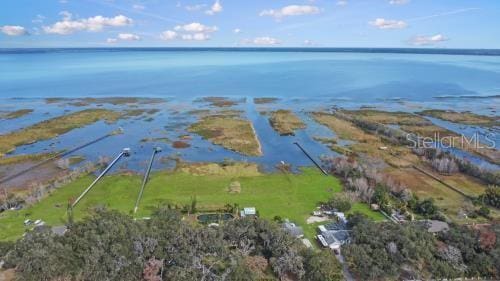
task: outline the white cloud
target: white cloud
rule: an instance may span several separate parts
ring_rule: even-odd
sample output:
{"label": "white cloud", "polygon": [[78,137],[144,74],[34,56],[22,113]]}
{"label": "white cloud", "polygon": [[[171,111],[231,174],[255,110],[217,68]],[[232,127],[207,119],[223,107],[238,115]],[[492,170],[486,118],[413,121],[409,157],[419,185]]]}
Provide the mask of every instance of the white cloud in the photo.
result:
{"label": "white cloud", "polygon": [[178,35],[177,32],[169,30],[165,30],[167,31],[162,32],[160,36],[161,39],[167,41],[173,40],[177,38]]}
{"label": "white cloud", "polygon": [[306,39],[307,40],[304,40],[303,44],[307,46],[315,45],[314,44],[314,42],[310,40]]}
{"label": "white cloud", "polygon": [[109,38],[105,41],[110,44],[114,44],[119,42],[122,41],[136,41],[141,40],[141,37],[135,34],[129,33],[121,33],[115,38]]}
{"label": "white cloud", "polygon": [[238,34],[242,32],[240,28],[235,28],[233,31],[233,33]]}
{"label": "white cloud", "polygon": [[146,7],[143,5],[139,4],[135,4],[131,7],[133,7],[133,9],[138,10],[140,11],[145,10]]}
{"label": "white cloud", "polygon": [[205,33],[195,33],[193,34],[184,34],[181,36],[182,40],[191,41],[205,41],[210,39],[210,35]]}
{"label": "white cloud", "polygon": [[222,12],[223,8],[219,0],[216,0],[214,4],[213,4],[209,10],[205,11],[206,14],[210,15],[214,15],[214,14]]}
{"label": "white cloud", "polygon": [[210,34],[215,32],[218,30],[217,26],[207,26],[197,22],[193,22],[188,24],[182,25],[178,25],[173,28],[173,30],[167,30],[163,32],[160,36],[160,38],[167,41],[171,40],[178,39],[189,41],[203,41],[210,40],[211,38]]}
{"label": "white cloud", "polygon": [[392,5],[401,5],[406,4],[410,2],[410,0],[391,0],[388,2]]}
{"label": "white cloud", "polygon": [[317,14],[321,11],[318,7],[309,5],[290,5],[277,10],[272,9],[268,10],[264,10],[260,12],[259,16],[269,16],[273,17],[277,19],[280,19],[287,16],[293,16],[306,15]]}
{"label": "white cloud", "polygon": [[266,45],[276,45],[281,44],[281,41],[275,38],[274,38],[267,36],[263,36],[265,37],[259,37],[252,39],[246,39],[242,41],[245,44]]}
{"label": "white cloud", "polygon": [[411,39],[410,38],[410,43],[413,45],[419,46],[432,45],[449,40],[449,39],[441,34],[435,34],[437,35],[429,36],[416,36]]}
{"label": "white cloud", "polygon": [[118,35],[118,39],[124,41],[136,41],[142,39],[138,35],[130,33],[121,33]]}
{"label": "white cloud", "polygon": [[44,21],[46,17],[40,14],[39,14],[35,17],[36,18],[32,20],[32,23],[39,24],[44,22],[42,21]]}
{"label": "white cloud", "polygon": [[21,26],[16,26],[6,25],[4,26],[0,26],[0,31],[5,34],[9,36],[16,36],[27,35],[28,33],[25,28]]}
{"label": "white cloud", "polygon": [[369,22],[369,24],[376,27],[380,29],[400,29],[405,28],[407,27],[407,23],[403,21],[399,20],[390,20],[382,18],[378,18],[373,21]]}
{"label": "white cloud", "polygon": [[182,25],[175,26],[174,29],[177,31],[181,31],[197,33],[209,33],[217,31],[219,29],[215,26],[211,26],[213,27],[203,25],[203,24],[197,22],[193,22],[193,23]]}
{"label": "white cloud", "polygon": [[338,0],[336,3],[337,6],[346,6],[348,3],[348,1],[344,0]]}
{"label": "white cloud", "polygon": [[194,5],[189,5],[185,6],[185,9],[189,11],[198,11],[205,8],[208,5],[204,4],[196,4]]}
{"label": "white cloud", "polygon": [[71,34],[78,31],[88,31],[95,32],[102,31],[106,27],[117,27],[131,25],[133,22],[133,20],[123,15],[119,15],[112,18],[105,17],[101,16],[96,16],[85,19],[72,20],[72,16],[71,13],[65,12],[60,12],[64,20],[57,22],[50,26],[44,26],[43,28],[45,33],[52,34],[66,35]]}

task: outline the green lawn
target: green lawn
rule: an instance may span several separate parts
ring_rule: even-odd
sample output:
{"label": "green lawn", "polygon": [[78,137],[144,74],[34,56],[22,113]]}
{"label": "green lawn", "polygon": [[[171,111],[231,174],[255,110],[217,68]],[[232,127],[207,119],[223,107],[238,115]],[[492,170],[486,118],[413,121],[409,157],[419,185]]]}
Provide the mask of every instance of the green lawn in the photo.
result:
{"label": "green lawn", "polygon": [[[262,217],[270,219],[277,215],[291,220],[301,225],[305,225],[305,220],[314,209],[319,201],[326,201],[332,194],[341,191],[341,184],[336,178],[324,176],[314,169],[305,169],[301,174],[283,174],[279,173],[248,177],[238,177],[210,175],[204,176],[195,176],[183,173],[171,173],[163,172],[153,174],[149,183],[146,188],[137,216],[146,216],[156,207],[165,203],[178,204],[189,204],[195,195],[200,209],[222,207],[226,204],[238,203],[240,207],[252,206],[256,207]],[[21,236],[24,231],[23,221],[28,217],[32,220],[41,219],[50,225],[60,225],[66,223],[66,208],[68,199],[77,197],[94,178],[84,177],[57,190],[37,204],[25,210],[17,211],[7,211],[0,215],[0,240],[11,240]],[[99,205],[131,214],[141,183],[141,176],[121,175],[114,175],[105,178],[81,201],[74,211],[74,217],[79,220],[92,208]],[[240,181],[242,191],[238,194],[229,194],[226,189],[231,181]]]}

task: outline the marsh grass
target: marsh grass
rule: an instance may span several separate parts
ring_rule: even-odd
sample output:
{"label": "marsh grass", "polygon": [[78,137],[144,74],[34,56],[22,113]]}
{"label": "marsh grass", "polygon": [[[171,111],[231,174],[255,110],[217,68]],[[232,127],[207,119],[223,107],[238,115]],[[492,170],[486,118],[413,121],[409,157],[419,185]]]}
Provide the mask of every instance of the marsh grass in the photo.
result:
{"label": "marsh grass", "polygon": [[262,155],[261,146],[251,122],[247,120],[232,116],[218,115],[204,116],[197,122],[191,125],[188,129],[188,131],[195,133],[217,145],[220,145],[227,149],[249,156],[258,156]]}
{"label": "marsh grass", "polygon": [[469,125],[475,125],[487,127],[500,126],[500,120],[498,117],[494,117],[476,114],[471,112],[460,112],[445,110],[425,110],[419,113],[420,114],[452,122]]}
{"label": "marsh grass", "polygon": [[306,129],[306,124],[290,110],[277,110],[270,113],[269,121],[274,130],[278,132],[281,135],[294,135],[296,130],[301,129]]}
{"label": "marsh grass", "polygon": [[34,143],[38,141],[50,139],[73,130],[96,122],[100,120],[104,120],[108,122],[113,122],[119,119],[121,115],[119,112],[103,109],[88,109],[76,112],[66,115],[46,120],[25,128],[5,134],[0,135],[0,157],[9,152],[13,151],[18,146]]}
{"label": "marsh grass", "polygon": [[31,113],[35,110],[32,109],[22,109],[18,110],[10,112],[4,114],[0,114],[0,119],[15,119],[21,117],[22,117]]}

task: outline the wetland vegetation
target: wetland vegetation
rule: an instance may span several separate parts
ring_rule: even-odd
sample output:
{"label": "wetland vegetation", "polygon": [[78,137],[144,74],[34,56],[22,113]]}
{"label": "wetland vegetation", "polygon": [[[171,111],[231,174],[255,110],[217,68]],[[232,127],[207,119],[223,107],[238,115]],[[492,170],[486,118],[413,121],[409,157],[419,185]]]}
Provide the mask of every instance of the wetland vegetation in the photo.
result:
{"label": "wetland vegetation", "polygon": [[14,119],[22,117],[31,113],[35,110],[31,109],[20,109],[11,112],[1,113],[0,111],[0,119]]}
{"label": "wetland vegetation", "polygon": [[468,125],[475,125],[487,127],[500,126],[500,118],[496,117],[476,114],[472,112],[458,112],[450,110],[438,110],[425,110],[418,113],[427,116],[434,117],[436,118],[456,123]]}
{"label": "wetland vegetation", "polygon": [[269,121],[272,127],[281,135],[294,135],[296,130],[306,128],[306,124],[290,110],[278,110],[276,111],[272,111],[269,115]]}
{"label": "wetland vegetation", "polygon": [[[314,241],[318,223],[306,223],[317,206],[331,205],[346,211],[348,215],[362,214],[371,221],[383,221],[388,217],[371,209],[371,204],[376,204],[388,215],[399,214],[407,219],[438,219],[453,223],[486,223],[500,218],[497,206],[498,196],[494,185],[498,179],[498,172],[486,170],[453,157],[428,150],[423,154],[409,147],[406,133],[429,137],[435,131],[455,138],[458,134],[426,118],[426,114],[403,111],[387,111],[375,108],[349,109],[301,108],[269,98],[246,100],[239,98],[206,97],[187,105],[167,103],[163,106],[157,101],[139,101],[135,99],[52,100],[46,105],[59,107],[59,103],[80,107],[80,111],[64,113],[1,135],[0,144],[13,144],[7,151],[23,146],[23,155],[19,152],[0,158],[0,177],[8,176],[14,170],[28,167],[56,153],[55,148],[60,146],[54,139],[70,134],[73,129],[88,126],[107,126],[114,121],[115,126],[137,128],[157,126],[154,130],[133,131],[126,137],[113,137],[111,147],[117,147],[113,141],[134,137],[138,140],[133,151],[149,155],[149,147],[163,145],[168,154],[162,157],[150,178],[136,217],[154,217],[156,208],[163,206],[181,214],[189,224],[196,223],[194,213],[234,213],[244,207],[256,207],[261,218],[278,221],[287,218],[303,228],[306,238]],[[49,226],[59,226],[68,223],[66,207],[95,177],[93,173],[111,160],[109,155],[89,157],[84,153],[59,160],[38,170],[39,183],[30,182],[28,189],[8,189],[7,195],[0,194],[0,205],[9,207],[0,216],[0,240],[13,241],[33,227],[22,224],[25,219],[42,220]],[[144,159],[131,169],[124,163],[115,174],[107,176],[91,191],[74,212],[77,223],[86,223],[104,208],[131,215],[146,163]],[[258,160],[295,140],[301,142],[307,150],[314,150],[313,157],[322,159],[322,165],[331,175],[326,176],[311,168],[302,168],[293,162],[280,162],[282,155],[272,158],[274,170],[264,170]],[[383,265],[382,271],[373,264],[371,253],[359,255],[359,247],[373,247],[362,240],[355,240],[346,252],[347,260],[354,273],[361,274],[354,263],[365,262],[380,276],[401,274],[400,268]],[[48,140],[54,149],[34,153],[36,146],[28,145],[34,141]],[[429,236],[406,226],[396,231],[417,235],[427,242]],[[422,256],[403,256],[402,260],[416,262],[412,265],[420,265]],[[384,223],[379,228],[369,226],[386,234],[386,230],[395,228]],[[206,157],[220,150],[229,157]],[[320,155],[313,145],[323,146],[328,153]],[[427,274],[437,275],[435,268],[424,268]],[[11,206],[24,206],[19,210],[8,210]],[[87,160],[102,165],[86,166]],[[184,160],[194,156],[198,161]],[[120,144],[130,145],[128,139]],[[106,104],[111,107],[94,108]],[[80,173],[71,173],[81,167]],[[154,115],[154,120],[144,120]],[[412,249],[410,245],[400,250]]]}
{"label": "wetland vegetation", "polygon": [[223,115],[212,115],[203,117],[197,122],[193,124],[189,127],[189,131],[199,135],[215,144],[223,146],[225,148],[250,156],[258,156],[262,155],[261,146],[252,123],[245,119]]}
{"label": "wetland vegetation", "polygon": [[72,130],[102,120],[108,122],[114,122],[120,118],[121,114],[115,111],[104,109],[86,109],[81,111],[76,112],[40,122],[31,126],[24,128],[20,130],[1,135],[0,136],[0,156],[13,151],[17,146],[29,144],[42,140],[45,140],[53,138]]}

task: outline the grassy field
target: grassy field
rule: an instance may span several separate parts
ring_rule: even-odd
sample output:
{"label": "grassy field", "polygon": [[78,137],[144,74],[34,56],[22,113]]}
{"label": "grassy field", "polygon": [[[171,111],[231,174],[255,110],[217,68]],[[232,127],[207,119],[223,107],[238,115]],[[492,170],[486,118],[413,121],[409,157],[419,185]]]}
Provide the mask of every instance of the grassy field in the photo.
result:
{"label": "grassy field", "polygon": [[302,129],[306,128],[305,123],[290,110],[278,110],[270,113],[269,121],[274,130],[278,132],[281,135],[294,135],[295,131],[299,129]]}
{"label": "grassy field", "polygon": [[221,115],[204,116],[197,122],[189,127],[188,131],[196,133],[215,144],[223,146],[225,148],[250,156],[258,156],[262,155],[261,146],[254,129],[252,123],[247,120],[231,116]]}
{"label": "grassy field", "polygon": [[0,157],[9,152],[14,150],[18,146],[28,144],[42,140],[45,140],[53,138],[70,131],[73,129],[85,126],[101,120],[111,121],[115,121],[122,115],[118,112],[104,109],[88,109],[43,121],[23,129],[5,134],[0,136]]}
{"label": "grassy field", "polygon": [[[432,168],[423,163],[405,147],[383,142],[379,136],[365,132],[350,122],[339,118],[334,115],[323,113],[314,113],[315,119],[333,130],[342,139],[347,139],[357,142],[348,146],[355,154],[364,153],[372,157],[385,160],[390,166],[385,169],[384,173],[410,189],[421,198],[433,198],[446,215],[453,220],[459,222],[461,221],[459,214],[460,210],[475,209],[470,200],[428,176],[412,168],[411,165],[416,165],[432,172]],[[371,122],[400,125],[402,129],[414,132],[425,137],[439,130],[443,135],[454,134],[447,130],[428,123],[420,116],[406,113],[394,112],[386,112],[374,110],[345,111],[344,113],[356,118]],[[461,174],[456,174],[447,176],[438,175],[443,181],[457,188],[470,196],[477,196],[485,192],[485,184],[471,177]],[[387,150],[378,149],[381,145],[388,146]],[[492,211],[494,216],[498,216],[497,212]]]}
{"label": "grassy field", "polygon": [[480,115],[470,112],[460,112],[441,110],[426,110],[419,113],[420,114],[433,117],[452,122],[470,125],[476,125],[489,127],[492,126],[500,126],[500,119],[496,117],[492,117],[488,116]]}
{"label": "grassy field", "polygon": [[[486,144],[481,144],[475,141],[471,143],[466,142],[460,135],[445,128],[434,125],[428,120],[419,115],[405,112],[396,112],[382,111],[370,109],[365,109],[361,110],[351,110],[349,111],[343,110],[342,113],[353,118],[363,120],[367,122],[378,123],[389,125],[399,125],[401,130],[424,137],[441,140],[446,144],[453,142],[454,146],[466,151],[476,154],[496,164],[500,164],[500,151],[494,149],[488,148]],[[419,114],[426,115],[454,122],[466,124],[474,124],[487,126],[495,123],[496,118],[492,117],[478,115],[466,112],[461,113],[439,110],[427,110]],[[349,134],[354,136],[357,140],[362,139],[360,134],[351,131]],[[329,115],[324,114],[320,115],[316,115],[315,118],[320,118],[325,119]]]}
{"label": "grassy field", "polygon": [[[394,167],[407,166],[410,161],[415,161],[416,157],[406,148],[389,143],[383,141],[379,136],[367,133],[350,122],[339,118],[334,115],[326,113],[316,112],[313,115],[314,119],[319,123],[324,125],[337,134],[339,139],[353,141],[353,143],[346,146],[338,146],[336,142],[329,144],[330,148],[335,151],[342,154],[365,154],[375,158],[383,159],[387,163]],[[382,147],[388,147],[384,150],[379,149]]]}
{"label": "grassy field", "polygon": [[364,109],[360,110],[342,110],[342,113],[346,114],[352,117],[361,119],[366,121],[379,123],[386,124],[411,125],[427,125],[431,124],[431,122],[418,115],[410,113],[404,112],[390,112],[371,109]]}
{"label": "grassy field", "polygon": [[[309,168],[298,174],[261,174],[253,176],[235,176],[230,174],[197,176],[183,172],[160,172],[153,174],[145,192],[138,211],[137,217],[148,216],[154,208],[164,204],[179,205],[190,204],[193,198],[196,197],[198,209],[222,209],[227,204],[237,203],[241,207],[255,206],[262,217],[272,219],[276,216],[287,218],[301,225],[306,229],[314,229],[314,226],[306,226],[305,222],[320,201],[325,201],[336,193],[341,191],[341,184],[336,178],[324,176],[314,169]],[[20,237],[25,230],[22,222],[27,218],[33,220],[42,219],[49,225],[62,225],[67,221],[66,210],[68,199],[77,197],[93,179],[91,176],[82,178],[55,191],[39,203],[22,211],[6,211],[0,215],[0,240],[11,240]],[[134,175],[113,175],[106,178],[93,189],[74,210],[74,219],[80,219],[90,212],[95,206],[104,206],[131,214],[141,183],[141,177]],[[358,210],[378,220],[378,214],[372,212],[366,207],[356,204],[353,210]],[[228,187],[233,181],[238,181],[242,187],[239,193],[229,192]]]}

